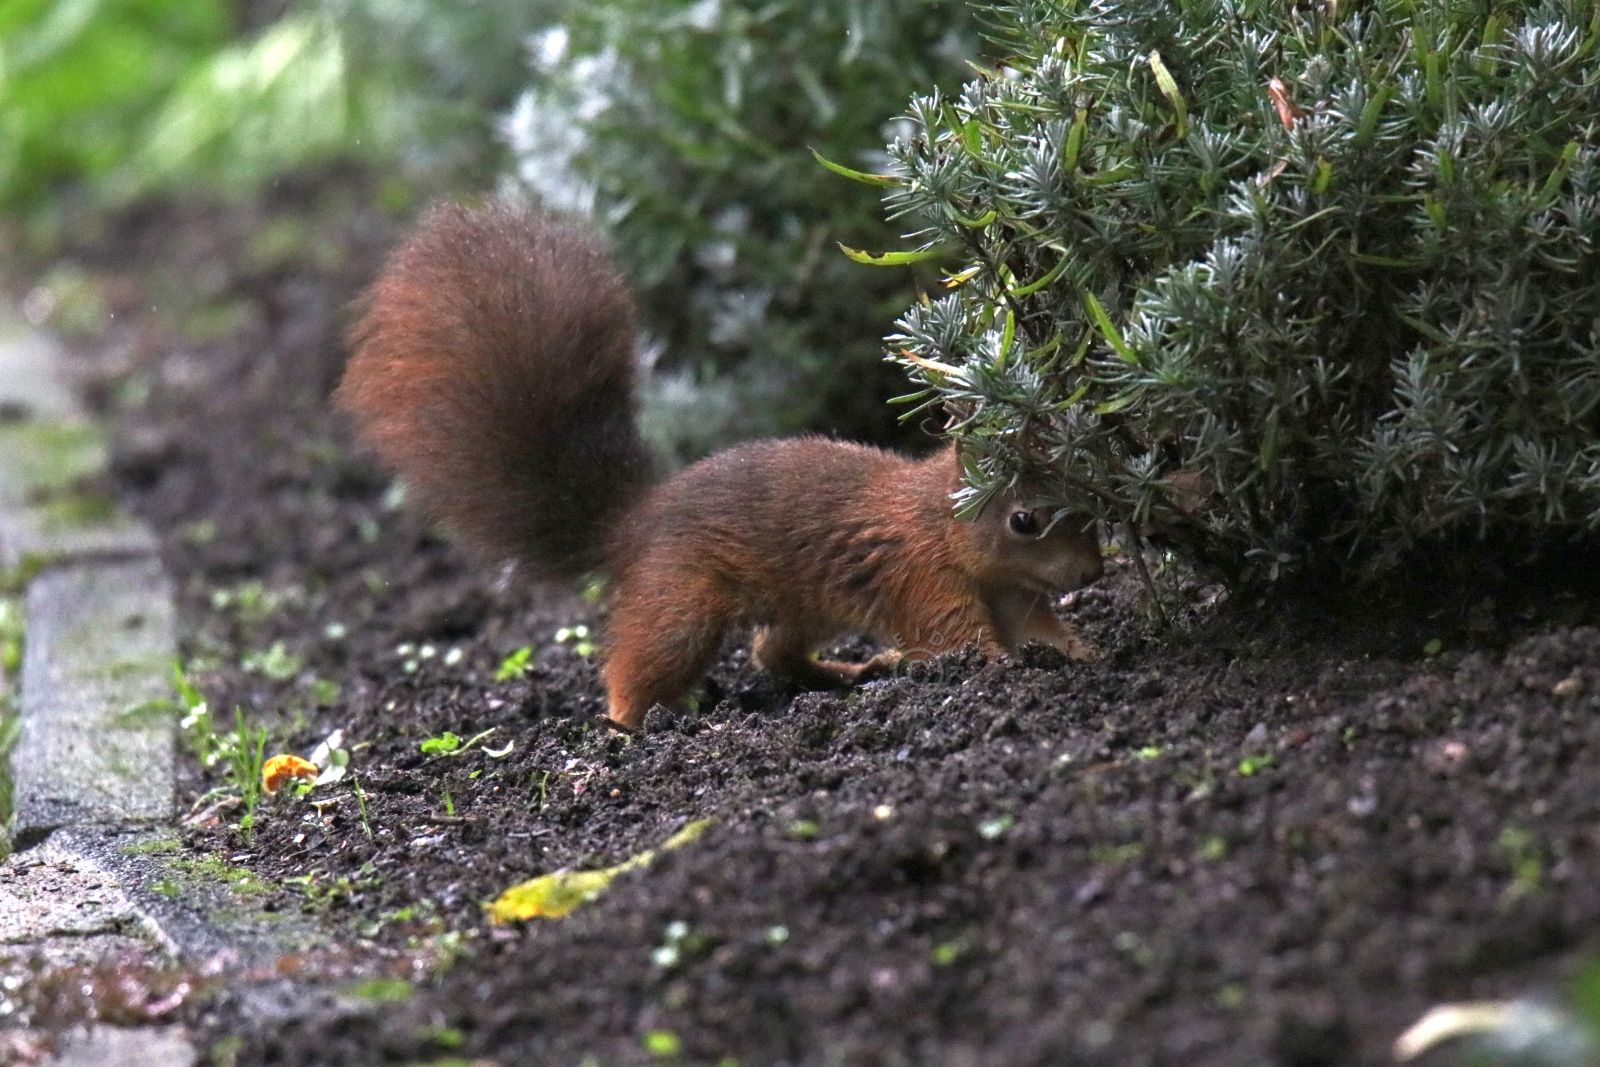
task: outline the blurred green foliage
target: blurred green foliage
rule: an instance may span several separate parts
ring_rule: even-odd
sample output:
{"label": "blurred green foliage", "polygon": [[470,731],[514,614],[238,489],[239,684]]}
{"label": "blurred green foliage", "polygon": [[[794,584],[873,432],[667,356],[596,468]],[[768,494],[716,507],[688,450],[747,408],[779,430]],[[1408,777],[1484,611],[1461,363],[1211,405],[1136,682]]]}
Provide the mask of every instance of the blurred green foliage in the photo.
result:
{"label": "blurred green foliage", "polygon": [[357,152],[381,127],[382,102],[365,98],[349,77],[341,36],[330,23],[309,14],[282,18],[254,38],[217,51],[178,84],[155,113],[128,157],[113,194],[129,196],[192,179],[226,191],[249,190],[280,171]]}
{"label": "blurred green foliage", "polygon": [[505,165],[505,151],[496,134],[503,114],[527,88],[529,37],[558,21],[571,0],[318,0],[315,5],[338,26],[357,78],[381,82],[404,120],[403,153],[410,169],[453,174],[463,186],[478,186],[498,178]]}
{"label": "blurred green foliage", "polygon": [[228,38],[230,28],[226,5],[216,0],[10,0],[0,8],[0,204],[27,204],[46,194],[54,183],[65,177],[103,177],[119,167],[146,138],[145,121],[180,82],[194,74]]}
{"label": "blurred green foliage", "polygon": [[280,174],[331,160],[360,160],[422,173],[435,166],[490,172],[496,117],[526,82],[523,39],[549,16],[548,6],[510,2],[460,4],[434,0],[302,0],[259,27],[244,24],[251,5],[214,0],[11,0],[0,9],[0,205],[25,212],[49,211],[57,194],[71,188],[77,202],[93,207],[122,205],[148,194],[188,188],[233,195],[248,194]]}
{"label": "blurred green foliage", "polygon": [[809,148],[856,168],[881,169],[888,162],[879,147],[912,92],[959,80],[979,46],[977,21],[962,0],[610,0],[568,5],[562,25],[533,38],[531,86],[505,124],[523,182],[547,206],[592,213],[609,229],[641,295],[647,328],[660,345],[644,409],[648,436],[683,459],[698,455],[730,438],[817,428],[879,439],[895,427],[882,402],[904,383],[882,359],[881,336],[915,283],[910,275],[874,271],[843,259],[836,242],[858,245],[896,240],[897,228],[882,219],[877,195],[823,170]]}

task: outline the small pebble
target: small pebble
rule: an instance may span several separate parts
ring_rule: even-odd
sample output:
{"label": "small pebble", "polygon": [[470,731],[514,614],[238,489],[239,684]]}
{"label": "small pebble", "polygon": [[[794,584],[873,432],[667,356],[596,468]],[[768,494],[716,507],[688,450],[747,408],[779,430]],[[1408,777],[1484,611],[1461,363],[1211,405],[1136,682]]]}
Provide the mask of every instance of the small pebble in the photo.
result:
{"label": "small pebble", "polygon": [[1432,772],[1445,775],[1453,774],[1466,765],[1471,754],[1469,748],[1463,743],[1457,740],[1442,740],[1430,744],[1423,750],[1422,761],[1425,767]]}
{"label": "small pebble", "polygon": [[1554,696],[1560,699],[1568,699],[1573,698],[1581,694],[1584,688],[1582,680],[1576,676],[1570,676],[1553,685],[1551,692]]}

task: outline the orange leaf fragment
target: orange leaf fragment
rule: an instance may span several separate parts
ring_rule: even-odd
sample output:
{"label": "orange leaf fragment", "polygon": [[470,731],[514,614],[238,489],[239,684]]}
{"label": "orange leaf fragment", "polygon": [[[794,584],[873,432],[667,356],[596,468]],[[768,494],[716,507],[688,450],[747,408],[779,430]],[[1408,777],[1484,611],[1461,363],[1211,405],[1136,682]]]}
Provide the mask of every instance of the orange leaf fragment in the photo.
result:
{"label": "orange leaf fragment", "polygon": [[1277,78],[1271,78],[1267,86],[1268,94],[1278,115],[1280,122],[1286,130],[1292,131],[1296,121],[1304,115],[1304,111],[1294,103],[1284,82]]}
{"label": "orange leaf fragment", "polygon": [[271,795],[275,793],[287,783],[296,780],[315,780],[320,772],[316,764],[299,756],[288,754],[272,756],[264,763],[262,771],[262,786],[265,793]]}

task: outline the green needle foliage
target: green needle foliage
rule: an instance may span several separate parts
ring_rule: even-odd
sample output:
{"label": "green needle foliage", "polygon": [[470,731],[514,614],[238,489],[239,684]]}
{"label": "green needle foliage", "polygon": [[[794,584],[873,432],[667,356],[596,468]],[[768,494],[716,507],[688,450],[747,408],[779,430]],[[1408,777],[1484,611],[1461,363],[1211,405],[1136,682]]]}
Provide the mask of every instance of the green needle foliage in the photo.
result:
{"label": "green needle foliage", "polygon": [[900,321],[890,349],[921,387],[914,410],[943,405],[971,461],[964,504],[976,505],[1029,469],[1050,471],[1054,503],[1165,531],[1196,560],[1237,581],[1292,573],[1380,574],[1420,548],[1450,544],[1547,546],[1600,529],[1600,6],[1590,0],[1515,3],[1456,0],[1009,0],[988,10],[1007,61],[948,99],[936,94],[913,101],[911,134],[894,142],[890,215],[913,223],[920,247],[952,249],[951,291],[916,304]]}

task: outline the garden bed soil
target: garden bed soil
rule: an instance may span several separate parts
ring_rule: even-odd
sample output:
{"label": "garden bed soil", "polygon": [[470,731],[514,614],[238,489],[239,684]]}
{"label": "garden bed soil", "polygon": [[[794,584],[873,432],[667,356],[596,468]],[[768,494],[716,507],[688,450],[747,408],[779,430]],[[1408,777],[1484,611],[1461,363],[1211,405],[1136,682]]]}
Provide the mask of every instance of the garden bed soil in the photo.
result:
{"label": "garden bed soil", "polygon": [[[224,214],[172,210],[84,251],[101,289],[125,312],[76,364],[85,389],[116,422],[115,490],[158,530],[179,587],[188,667],[223,722],[235,706],[278,730],[276,748],[303,752],[337,728],[352,754],[346,780],[264,805],[248,838],[222,817],[192,819],[184,844],[256,873],[274,907],[312,911],[327,924],[327,953],[286,963],[283,977],[225,980],[190,998],[179,1015],[246,1064],[417,1063],[456,1057],[500,1063],[1312,1065],[1388,1063],[1395,1035],[1438,1001],[1562,991],[1600,950],[1600,647],[1595,601],[1558,575],[1516,592],[1427,583],[1291,604],[1229,602],[1195,579],[1164,581],[1172,628],[1155,628],[1126,557],[1063,608],[1107,654],[1086,666],[1034,649],[1002,664],[951,656],[850,693],[791,693],[758,674],[732,644],[690,712],[653,712],[644,737],[621,737],[591,723],[602,706],[593,658],[570,628],[603,625],[597,607],[468,558],[417,518],[324,403],[341,365],[346,306],[397,227],[326,184],[306,254],[251,269],[241,251],[268,230],[304,224],[305,207]],[[566,918],[492,927],[482,906],[515,882],[561,868],[613,865],[706,818],[702,837],[618,878],[608,893]],[[462,754],[423,755],[423,739],[491,731]],[[195,285],[203,301],[148,311],[152,288]],[[217,777],[189,762],[186,793],[198,812]],[[534,650],[525,674],[496,681],[503,658],[525,644]],[[187,328],[209,308],[232,317],[215,338]]]}

